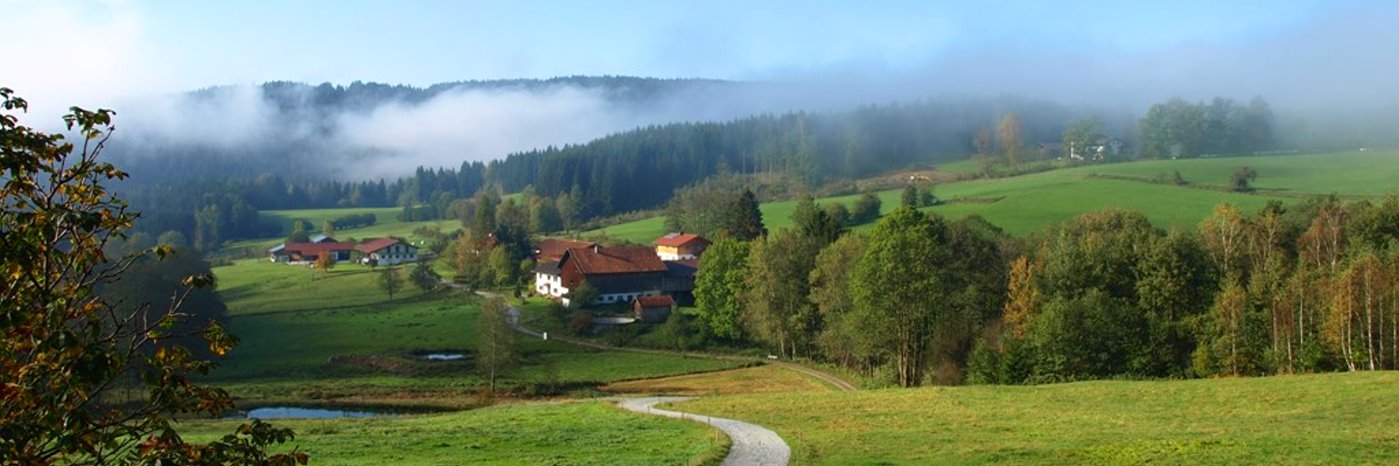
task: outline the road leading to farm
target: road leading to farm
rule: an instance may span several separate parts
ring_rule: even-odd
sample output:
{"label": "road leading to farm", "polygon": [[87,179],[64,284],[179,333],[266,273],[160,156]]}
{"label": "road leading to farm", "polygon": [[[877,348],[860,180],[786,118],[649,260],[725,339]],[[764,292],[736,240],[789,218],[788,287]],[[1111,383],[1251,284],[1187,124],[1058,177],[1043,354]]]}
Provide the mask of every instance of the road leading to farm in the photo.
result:
{"label": "road leading to farm", "polygon": [[657,404],[682,401],[689,399],[685,397],[646,397],[642,398],[626,398],[618,401],[618,406],[636,412],[688,420],[713,426],[721,430],[730,437],[732,444],[722,466],[754,465],[759,466],[784,466],[788,464],[791,453],[790,447],[774,432],[766,428],[741,421],[660,409],[653,407]]}

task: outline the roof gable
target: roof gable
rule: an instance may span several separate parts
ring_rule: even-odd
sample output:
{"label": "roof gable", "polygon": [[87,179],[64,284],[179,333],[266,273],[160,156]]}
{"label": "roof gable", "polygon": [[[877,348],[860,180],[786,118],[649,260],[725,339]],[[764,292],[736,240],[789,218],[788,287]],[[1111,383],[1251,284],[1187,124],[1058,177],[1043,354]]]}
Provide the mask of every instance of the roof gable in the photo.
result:
{"label": "roof gable", "polygon": [[390,237],[366,240],[355,247],[355,250],[366,254],[375,252],[397,244],[403,244],[408,247],[417,249],[416,247],[404,243],[396,238]]}
{"label": "roof gable", "polygon": [[596,245],[596,243],[585,241],[579,241],[556,238],[546,238],[540,241],[539,246],[536,252],[536,257],[542,260],[548,260],[559,261],[568,249],[590,248]]}

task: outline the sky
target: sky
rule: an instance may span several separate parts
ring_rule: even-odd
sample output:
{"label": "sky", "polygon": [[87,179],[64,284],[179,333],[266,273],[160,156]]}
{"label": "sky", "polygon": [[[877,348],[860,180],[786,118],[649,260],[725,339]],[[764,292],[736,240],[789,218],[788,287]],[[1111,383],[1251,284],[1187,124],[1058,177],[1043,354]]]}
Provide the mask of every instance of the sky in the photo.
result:
{"label": "sky", "polygon": [[[1219,95],[1242,101],[1264,95],[1277,111],[1315,115],[1362,107],[1399,112],[1399,87],[1391,83],[1399,68],[1399,1],[882,1],[848,2],[807,0],[673,2],[667,1],[356,1],[0,0],[0,85],[29,100],[33,120],[56,121],[69,105],[117,108],[119,120],[138,124],[133,139],[193,137],[236,145],[265,136],[273,123],[255,91],[228,93],[223,101],[192,103],[171,96],[211,86],[243,86],[276,80],[340,84],[363,81],[422,86],[448,81],[590,75],[702,78],[779,83],[773,96],[746,96],[729,110],[703,96],[648,114],[618,111],[600,96],[561,90],[532,95],[453,95],[419,105],[386,105],[367,114],[337,116],[339,129],[396,127],[357,142],[362,148],[438,154],[422,158],[430,162],[459,160],[464,145],[472,158],[491,159],[515,150],[577,142],[643,124],[703,118],[732,118],[748,112],[811,109],[944,97],[1014,95],[1141,115],[1149,104],[1176,97],[1202,101]],[[704,114],[672,111],[705,106]]]}
{"label": "sky", "polygon": [[914,69],[968,50],[995,49],[1047,54],[1082,53],[1091,56],[1145,55],[1185,47],[1234,46],[1278,35],[1328,17],[1396,8],[1382,4],[1299,1],[1044,2],[1040,1],[895,2],[749,1],[685,2],[629,1],[561,2],[380,1],[276,1],[200,2],[127,0],[91,1],[0,0],[6,27],[0,30],[0,43],[11,45],[0,82],[27,95],[85,100],[135,94],[177,92],[214,85],[252,83],[274,80],[345,83],[357,80],[419,85],[455,80],[602,74],[752,80],[821,73],[830,69],[856,68],[875,73]]}

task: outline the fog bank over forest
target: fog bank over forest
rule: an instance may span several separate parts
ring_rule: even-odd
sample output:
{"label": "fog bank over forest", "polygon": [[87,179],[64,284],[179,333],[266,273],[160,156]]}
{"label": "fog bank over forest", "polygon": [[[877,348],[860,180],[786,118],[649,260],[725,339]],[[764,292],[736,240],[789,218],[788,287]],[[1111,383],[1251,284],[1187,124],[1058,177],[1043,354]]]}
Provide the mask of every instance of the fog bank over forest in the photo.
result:
{"label": "fog bank over forest", "polygon": [[277,171],[300,177],[368,178],[403,175],[418,166],[456,166],[465,161],[487,161],[534,148],[575,144],[641,126],[674,122],[727,120],[760,113],[841,111],[862,105],[929,100],[989,99],[1011,96],[1063,105],[1076,114],[1101,114],[1109,131],[1126,132],[1151,104],[1176,97],[1194,101],[1226,96],[1242,102],[1261,95],[1273,105],[1283,148],[1312,149],[1399,145],[1399,133],[1390,130],[1399,115],[1399,88],[1385,81],[1399,70],[1399,55],[1364,52],[1399,47],[1394,12],[1339,8],[1293,27],[1218,43],[1194,43],[1137,51],[1070,37],[1044,46],[986,43],[951,48],[919,64],[894,66],[870,60],[801,69],[760,70],[742,81],[578,78],[471,82],[416,88],[398,86],[265,84],[220,86],[193,92],[112,99],[121,133],[110,153],[120,161],[135,164],[161,157],[196,157],[235,172]]}

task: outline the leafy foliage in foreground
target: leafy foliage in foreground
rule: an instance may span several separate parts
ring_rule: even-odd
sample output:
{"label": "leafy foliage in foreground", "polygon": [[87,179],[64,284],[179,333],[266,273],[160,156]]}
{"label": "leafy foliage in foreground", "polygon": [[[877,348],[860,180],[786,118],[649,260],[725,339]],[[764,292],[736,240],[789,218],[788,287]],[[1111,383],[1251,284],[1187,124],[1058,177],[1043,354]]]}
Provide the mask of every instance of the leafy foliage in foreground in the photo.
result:
{"label": "leafy foliage in foreground", "polygon": [[[68,129],[82,137],[81,150],[59,134],[46,134],[19,124],[14,112],[25,112],[28,103],[0,87],[0,166],[5,181],[0,193],[0,301],[0,372],[7,376],[0,394],[0,457],[13,464],[97,464],[143,462],[174,464],[305,464],[305,454],[269,454],[268,447],[292,439],[292,432],[259,423],[242,426],[236,434],[204,445],[186,443],[175,430],[171,416],[184,413],[219,414],[232,406],[226,392],[194,383],[190,376],[209,372],[213,363],[194,358],[188,349],[170,343],[189,314],[182,309],[191,289],[212,284],[212,276],[190,276],[181,282],[186,289],[174,294],[165,308],[115,306],[98,296],[97,288],[118,278],[146,254],[161,256],[171,253],[169,246],[110,260],[102,251],[113,238],[123,237],[136,216],[103,186],[127,175],[97,158],[111,135],[111,111],[74,109],[64,119]],[[212,353],[222,355],[234,345],[234,338],[214,323],[201,329]],[[118,402],[120,392],[127,397],[137,393],[134,400]]]}

